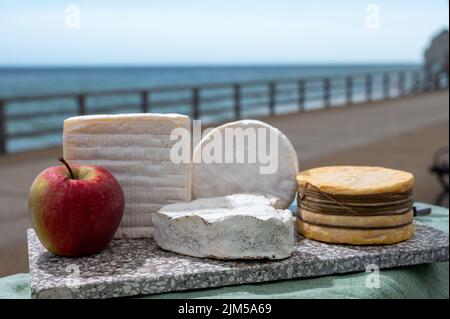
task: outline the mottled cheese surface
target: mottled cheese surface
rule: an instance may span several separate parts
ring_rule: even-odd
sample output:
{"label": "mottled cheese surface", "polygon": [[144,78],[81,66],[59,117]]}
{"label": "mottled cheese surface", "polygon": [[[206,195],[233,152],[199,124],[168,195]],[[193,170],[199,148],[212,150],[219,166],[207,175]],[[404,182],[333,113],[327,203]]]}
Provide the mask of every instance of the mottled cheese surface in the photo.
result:
{"label": "mottled cheese surface", "polygon": [[222,197],[198,199],[190,203],[180,204],[173,204],[163,207],[153,215],[154,233],[155,242],[163,249],[190,256],[221,259],[282,259],[291,256],[294,243],[294,219],[290,210],[275,209],[276,201],[261,195],[245,194],[236,194]]}

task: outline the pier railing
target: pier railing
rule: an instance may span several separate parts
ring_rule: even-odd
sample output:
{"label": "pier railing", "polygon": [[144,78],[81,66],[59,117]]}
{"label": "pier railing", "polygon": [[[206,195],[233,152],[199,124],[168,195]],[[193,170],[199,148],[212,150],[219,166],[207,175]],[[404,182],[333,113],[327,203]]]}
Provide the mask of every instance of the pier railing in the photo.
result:
{"label": "pier railing", "polygon": [[174,112],[187,114],[193,118],[214,122],[292,112],[301,112],[316,108],[325,108],[399,97],[448,88],[448,74],[441,72],[431,76],[418,69],[416,70],[398,70],[365,74],[361,73],[323,77],[298,78],[211,84],[191,86],[176,86],[75,93],[0,98],[0,154],[15,152],[8,146],[18,141],[26,141],[21,149],[34,148],[32,141],[46,137],[60,137],[62,132],[62,123],[64,118],[77,115],[132,112],[156,112],[163,113]]}

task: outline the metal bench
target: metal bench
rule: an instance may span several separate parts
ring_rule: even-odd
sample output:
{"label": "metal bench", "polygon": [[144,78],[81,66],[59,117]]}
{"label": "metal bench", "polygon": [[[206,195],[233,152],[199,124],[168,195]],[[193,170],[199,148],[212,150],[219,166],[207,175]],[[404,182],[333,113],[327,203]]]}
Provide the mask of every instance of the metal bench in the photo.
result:
{"label": "metal bench", "polygon": [[438,180],[442,187],[441,193],[436,197],[435,202],[436,205],[442,205],[445,198],[449,193],[449,148],[445,147],[435,152],[433,160],[433,164],[430,171],[437,176]]}

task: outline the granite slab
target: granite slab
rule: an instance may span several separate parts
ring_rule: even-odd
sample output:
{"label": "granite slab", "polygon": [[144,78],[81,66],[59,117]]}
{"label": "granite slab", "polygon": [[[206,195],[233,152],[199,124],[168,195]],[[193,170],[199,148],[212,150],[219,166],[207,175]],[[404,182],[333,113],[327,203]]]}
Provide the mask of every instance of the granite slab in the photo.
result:
{"label": "granite slab", "polygon": [[130,296],[244,284],[362,271],[366,271],[368,266],[375,265],[380,269],[443,261],[447,261],[449,256],[449,234],[415,222],[416,229],[414,237],[407,241],[392,245],[363,246],[335,245],[312,241],[297,235],[293,257],[279,261],[224,261],[189,257],[161,250],[152,239],[115,239],[102,253],[82,258],[65,258],[56,256],[46,251],[32,229],[28,229],[28,243],[32,298],[106,298]]}

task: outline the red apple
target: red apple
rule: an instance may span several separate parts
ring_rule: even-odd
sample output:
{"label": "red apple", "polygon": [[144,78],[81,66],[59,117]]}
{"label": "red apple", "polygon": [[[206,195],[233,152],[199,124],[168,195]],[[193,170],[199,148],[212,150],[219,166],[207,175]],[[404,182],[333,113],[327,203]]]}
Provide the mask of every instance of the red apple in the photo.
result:
{"label": "red apple", "polygon": [[115,177],[107,170],[99,166],[87,165],[69,165],[64,159],[60,158],[64,165],[51,167],[41,172],[35,179],[29,192],[28,203],[33,226],[40,241],[47,250],[57,255],[69,257],[78,257],[96,253],[104,249],[111,241],[118,227],[124,213],[124,192]]}

